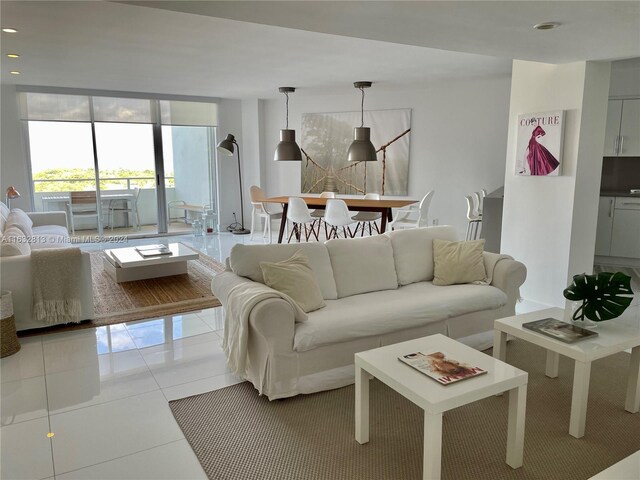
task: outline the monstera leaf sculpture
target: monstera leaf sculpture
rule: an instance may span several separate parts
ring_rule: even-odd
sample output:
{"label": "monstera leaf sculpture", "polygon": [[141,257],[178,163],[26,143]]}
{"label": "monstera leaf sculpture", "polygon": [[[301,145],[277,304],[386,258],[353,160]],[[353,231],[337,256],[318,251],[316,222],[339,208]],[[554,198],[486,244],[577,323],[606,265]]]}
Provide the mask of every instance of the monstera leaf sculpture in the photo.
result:
{"label": "monstera leaf sculpture", "polygon": [[614,273],[610,272],[603,272],[595,275],[580,274],[573,277],[573,283],[563,291],[563,295],[570,301],[582,301],[582,305],[576,310],[573,316],[573,320],[584,320],[584,316],[593,321],[606,321],[620,316],[631,303],[633,296],[633,292],[630,285],[631,277],[621,272]]}

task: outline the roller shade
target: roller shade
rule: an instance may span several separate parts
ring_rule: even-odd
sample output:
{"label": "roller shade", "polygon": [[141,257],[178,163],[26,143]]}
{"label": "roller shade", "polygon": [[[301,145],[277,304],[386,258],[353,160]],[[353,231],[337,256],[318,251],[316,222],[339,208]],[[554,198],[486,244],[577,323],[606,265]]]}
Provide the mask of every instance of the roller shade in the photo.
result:
{"label": "roller shade", "polygon": [[161,123],[164,125],[197,126],[217,126],[218,122],[218,112],[217,104],[212,103],[160,100]]}
{"label": "roller shade", "polygon": [[21,92],[19,98],[21,119],[35,121],[69,121],[86,122],[90,120],[89,96],[43,93]]}

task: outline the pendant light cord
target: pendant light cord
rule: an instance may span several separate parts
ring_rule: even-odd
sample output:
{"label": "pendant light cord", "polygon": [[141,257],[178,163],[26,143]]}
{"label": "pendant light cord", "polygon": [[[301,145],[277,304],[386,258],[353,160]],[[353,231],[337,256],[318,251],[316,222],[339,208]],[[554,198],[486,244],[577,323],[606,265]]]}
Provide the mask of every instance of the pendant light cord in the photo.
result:
{"label": "pendant light cord", "polygon": [[286,129],[288,129],[288,110],[289,100],[289,96],[287,92],[284,92],[284,94],[286,97]]}
{"label": "pendant light cord", "polygon": [[364,88],[360,87],[359,88],[360,90],[362,95],[361,106],[361,128],[364,127],[364,105],[365,93]]}

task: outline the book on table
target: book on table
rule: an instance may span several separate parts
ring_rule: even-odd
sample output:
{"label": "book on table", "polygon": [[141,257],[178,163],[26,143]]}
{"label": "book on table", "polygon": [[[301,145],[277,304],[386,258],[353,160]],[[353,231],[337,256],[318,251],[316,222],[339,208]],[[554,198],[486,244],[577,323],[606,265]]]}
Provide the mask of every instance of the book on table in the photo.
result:
{"label": "book on table", "polygon": [[540,320],[524,323],[522,327],[553,338],[566,343],[573,343],[584,339],[593,337],[598,335],[597,333],[567,322],[552,318],[546,318]]}
{"label": "book on table", "polygon": [[166,245],[160,244],[150,245],[135,247],[135,249],[140,255],[144,257],[148,257],[166,255],[171,255],[171,250]]}
{"label": "book on table", "polygon": [[420,352],[416,352],[398,357],[399,360],[410,366],[434,380],[443,385],[448,385],[470,378],[487,373],[487,371],[479,367],[466,364],[459,361],[442,352],[435,352],[427,354]]}

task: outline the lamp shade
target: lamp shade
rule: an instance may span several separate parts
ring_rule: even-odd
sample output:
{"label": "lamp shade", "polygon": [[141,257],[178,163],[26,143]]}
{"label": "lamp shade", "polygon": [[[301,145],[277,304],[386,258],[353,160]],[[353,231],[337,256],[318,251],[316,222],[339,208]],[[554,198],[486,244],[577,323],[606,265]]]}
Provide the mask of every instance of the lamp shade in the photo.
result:
{"label": "lamp shade", "polygon": [[377,161],[376,149],[370,140],[370,127],[354,127],[354,140],[350,146],[348,152],[347,160],[351,162],[372,161]]}
{"label": "lamp shade", "polygon": [[282,129],[280,132],[280,140],[275,151],[274,156],[274,161],[302,161],[302,156],[301,151],[295,140],[295,130],[289,129]]}
{"label": "lamp shade", "polygon": [[233,134],[228,134],[226,138],[218,143],[217,148],[218,152],[226,156],[233,156],[235,149],[235,138]]}
{"label": "lamp shade", "polygon": [[9,199],[14,199],[20,197],[20,193],[12,186],[9,186],[6,191],[6,198]]}

